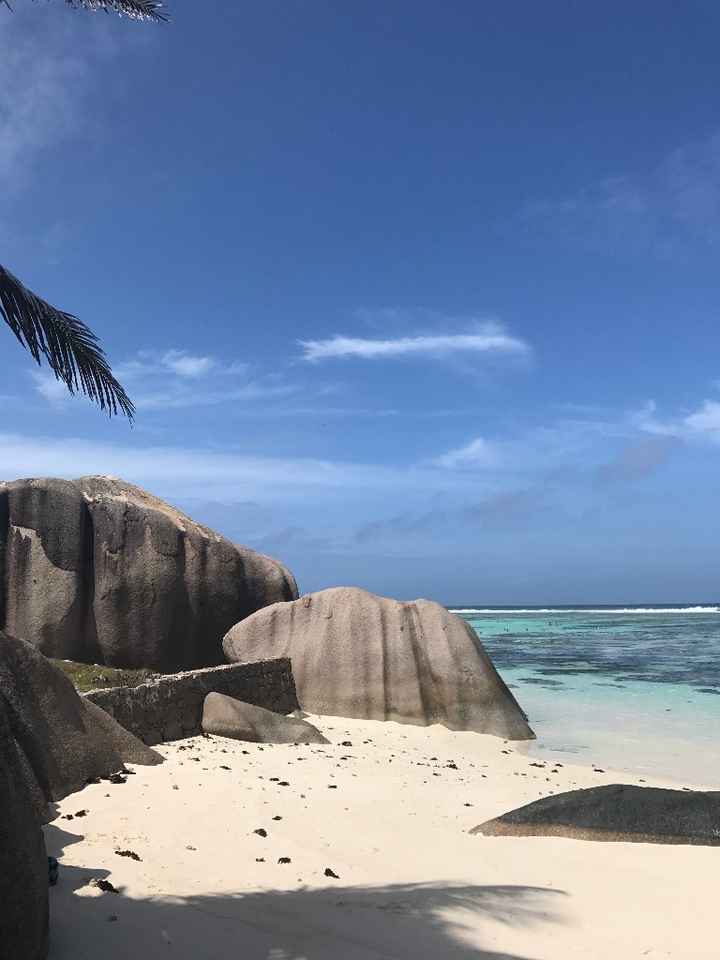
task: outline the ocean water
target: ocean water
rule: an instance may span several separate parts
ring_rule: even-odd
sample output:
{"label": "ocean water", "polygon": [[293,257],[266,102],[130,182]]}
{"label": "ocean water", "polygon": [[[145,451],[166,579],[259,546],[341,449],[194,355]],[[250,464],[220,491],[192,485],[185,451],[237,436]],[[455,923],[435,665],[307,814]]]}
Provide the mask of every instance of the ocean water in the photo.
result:
{"label": "ocean water", "polygon": [[539,739],[528,747],[529,753],[563,755],[568,759],[705,786],[720,787],[720,606],[708,604],[695,606],[555,607],[493,608],[479,605],[451,608],[471,624],[526,713]]}

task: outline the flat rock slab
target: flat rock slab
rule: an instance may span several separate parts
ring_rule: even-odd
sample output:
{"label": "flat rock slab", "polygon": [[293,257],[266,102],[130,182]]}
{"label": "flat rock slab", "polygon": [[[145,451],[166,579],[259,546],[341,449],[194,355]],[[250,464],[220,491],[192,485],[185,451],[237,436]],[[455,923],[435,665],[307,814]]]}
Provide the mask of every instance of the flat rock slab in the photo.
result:
{"label": "flat rock slab", "polygon": [[388,720],[425,725],[438,723],[455,730],[470,730],[518,740],[534,738],[525,714],[498,673],[470,625],[435,602],[420,599],[408,603],[378,596],[357,588],[338,587],[303,596],[299,600],[272,604],[235,625],[227,634],[222,645],[228,659],[235,663],[289,656],[301,708],[316,714],[375,720]]}
{"label": "flat rock slab", "polygon": [[564,837],[583,840],[708,845],[720,845],[720,791],[705,792],[666,789],[622,784],[613,784],[567,792],[547,797],[518,808],[474,828],[470,833],[488,836],[515,836]]}
{"label": "flat rock slab", "polygon": [[303,720],[278,714],[266,709],[243,702],[222,694],[212,692],[205,697],[202,721],[202,730],[207,733],[245,741],[265,743],[326,743],[330,742],[313,725]]}

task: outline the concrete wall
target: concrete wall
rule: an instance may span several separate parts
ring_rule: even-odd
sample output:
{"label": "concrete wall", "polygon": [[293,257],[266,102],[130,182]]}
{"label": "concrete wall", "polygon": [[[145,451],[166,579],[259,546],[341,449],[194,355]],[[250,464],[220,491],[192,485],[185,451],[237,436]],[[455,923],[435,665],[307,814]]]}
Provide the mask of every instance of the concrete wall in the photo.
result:
{"label": "concrete wall", "polygon": [[245,664],[234,664],[164,676],[133,687],[117,687],[94,691],[84,694],[91,700],[115,718],[118,723],[149,745],[195,735],[201,733],[201,721],[204,698],[210,692],[219,692],[243,701],[285,714],[299,707],[289,659],[275,659]]}

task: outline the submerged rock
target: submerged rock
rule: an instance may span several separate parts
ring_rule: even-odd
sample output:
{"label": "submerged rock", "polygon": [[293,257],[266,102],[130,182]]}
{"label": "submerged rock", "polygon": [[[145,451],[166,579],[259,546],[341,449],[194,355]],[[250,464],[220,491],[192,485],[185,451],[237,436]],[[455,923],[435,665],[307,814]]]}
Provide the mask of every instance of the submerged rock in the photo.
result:
{"label": "submerged rock", "polygon": [[59,800],[81,788],[90,780],[111,775],[126,763],[155,764],[162,762],[162,757],[139,741],[99,707],[79,695],[68,677],[48,660],[32,645],[8,636],[0,631],[0,691],[9,713],[12,725],[34,778],[31,786],[38,815],[42,818],[45,802]]}
{"label": "submerged rock", "polygon": [[211,692],[205,697],[202,720],[203,732],[245,741],[268,743],[325,743],[329,742],[314,726],[303,720],[275,713],[266,709],[243,702],[219,693]]}
{"label": "submerged rock", "polygon": [[504,683],[470,625],[438,604],[425,600],[399,602],[355,588],[339,587],[308,595],[293,602],[275,603],[237,624],[227,633],[222,645],[229,661],[241,662],[278,657],[290,657],[300,706],[311,713],[422,724],[440,723],[452,729],[492,734],[510,739],[531,739],[534,735],[520,706]]}
{"label": "submerged rock", "polygon": [[623,784],[613,784],[604,786],[575,790],[543,798],[502,815],[473,829],[469,833],[490,836],[556,836],[584,840],[710,845],[720,845],[720,791],[705,792],[646,787]]}
{"label": "submerged rock", "polygon": [[221,638],[231,625],[269,603],[296,598],[297,590],[292,574],[280,563],[230,541],[195,522],[165,502],[124,481],[108,477],[84,477],[77,480],[29,479],[0,484],[0,627],[36,645],[46,656],[128,668],[148,667],[165,673],[222,663]]}

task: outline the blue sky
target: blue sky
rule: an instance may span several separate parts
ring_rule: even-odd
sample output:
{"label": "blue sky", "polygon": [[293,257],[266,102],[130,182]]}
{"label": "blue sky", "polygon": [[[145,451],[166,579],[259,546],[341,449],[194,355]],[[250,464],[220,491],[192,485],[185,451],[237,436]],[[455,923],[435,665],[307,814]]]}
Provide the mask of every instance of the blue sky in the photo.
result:
{"label": "blue sky", "polygon": [[105,418],[85,400],[68,398],[6,334],[1,359],[0,476],[112,474],[137,482],[235,539],[287,560],[305,590],[346,582],[401,597],[428,596],[450,603],[689,601],[717,599],[717,492],[720,460],[720,365],[718,358],[720,195],[720,10],[714,2],[578,5],[443,3],[333,4],[325,2],[238,4],[173,0],[171,25],[147,25],[18,0],[14,14],[0,9],[0,236],[3,263],[55,304],[80,316],[95,329],[139,411],[135,427]]}

